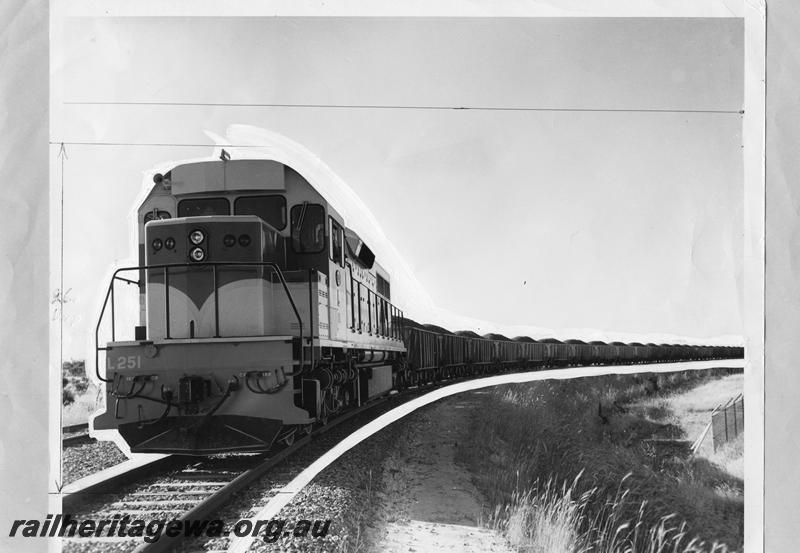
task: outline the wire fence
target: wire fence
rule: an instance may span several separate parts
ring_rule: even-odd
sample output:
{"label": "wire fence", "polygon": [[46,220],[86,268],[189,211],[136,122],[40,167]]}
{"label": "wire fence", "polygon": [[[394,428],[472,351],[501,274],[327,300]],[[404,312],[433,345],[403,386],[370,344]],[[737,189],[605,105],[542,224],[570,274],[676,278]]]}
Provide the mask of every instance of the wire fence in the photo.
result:
{"label": "wire fence", "polygon": [[705,439],[709,432],[711,432],[713,448],[715,452],[721,447],[744,432],[744,403],[742,394],[741,393],[724,404],[720,404],[712,411],[711,420],[691,446],[691,450],[692,454],[697,454]]}
{"label": "wire fence", "polygon": [[730,400],[725,404],[716,408],[712,413],[711,422],[713,447],[715,452],[722,446],[735,438],[744,431],[744,402],[742,393]]}

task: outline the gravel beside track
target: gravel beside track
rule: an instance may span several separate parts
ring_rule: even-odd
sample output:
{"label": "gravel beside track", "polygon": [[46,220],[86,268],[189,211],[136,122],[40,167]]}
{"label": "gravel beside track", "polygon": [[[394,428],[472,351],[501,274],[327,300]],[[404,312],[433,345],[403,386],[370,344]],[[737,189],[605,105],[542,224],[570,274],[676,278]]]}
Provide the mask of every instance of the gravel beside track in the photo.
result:
{"label": "gravel beside track", "polygon": [[290,503],[277,517],[292,523],[299,520],[331,520],[330,532],[325,538],[285,538],[269,544],[257,537],[249,551],[323,552],[332,551],[373,551],[372,545],[366,538],[367,527],[370,522],[370,505],[374,502],[377,485],[383,479],[384,462],[402,431],[402,425],[394,424],[386,429],[372,436],[345,454],[325,470]]}
{"label": "gravel beside track", "polygon": [[91,441],[62,448],[62,478],[65,485],[122,462],[128,459],[117,447],[113,442],[103,441]]}

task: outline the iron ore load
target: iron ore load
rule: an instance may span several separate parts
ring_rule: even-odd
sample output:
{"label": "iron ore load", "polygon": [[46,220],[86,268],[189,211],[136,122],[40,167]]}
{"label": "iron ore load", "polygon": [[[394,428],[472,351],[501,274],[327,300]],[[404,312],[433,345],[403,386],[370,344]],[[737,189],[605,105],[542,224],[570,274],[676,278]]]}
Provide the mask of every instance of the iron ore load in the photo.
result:
{"label": "iron ore load", "polygon": [[[392,303],[391,276],[377,261],[371,249],[312,185],[293,168],[272,160],[230,160],[224,153],[220,161],[187,162],[154,177],[154,186],[137,210],[138,265],[115,270],[95,332],[97,376],[105,382],[106,410],[93,419],[94,430],[117,429],[132,451],[205,455],[226,452],[268,451],[276,441],[288,443],[341,413],[397,390],[443,380],[574,365],[668,362],[742,357],[743,348],[544,340],[449,330],[411,321]],[[125,286],[138,291],[138,320],[122,321],[121,295]],[[110,341],[100,343],[101,330],[110,334]]]}

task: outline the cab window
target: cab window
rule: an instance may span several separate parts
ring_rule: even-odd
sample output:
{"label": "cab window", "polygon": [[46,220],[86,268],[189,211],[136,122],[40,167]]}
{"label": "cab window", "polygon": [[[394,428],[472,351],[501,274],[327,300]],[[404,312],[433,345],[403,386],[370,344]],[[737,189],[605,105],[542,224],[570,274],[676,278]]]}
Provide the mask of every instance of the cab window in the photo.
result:
{"label": "cab window", "polygon": [[290,216],[292,247],[296,253],[319,253],[324,251],[325,245],[325,212],[322,205],[305,202],[292,207]]}
{"label": "cab window", "polygon": [[330,218],[331,226],[331,244],[330,259],[344,268],[343,255],[343,228],[332,218]]}
{"label": "cab window", "polygon": [[234,214],[239,215],[256,215],[276,229],[281,230],[286,227],[287,212],[286,201],[285,197],[280,195],[266,195],[262,196],[250,196],[237,198],[234,204]]}
{"label": "cab window", "polygon": [[179,202],[178,207],[178,217],[208,216],[211,215],[230,215],[230,206],[227,198],[198,198],[196,199],[186,199]]}

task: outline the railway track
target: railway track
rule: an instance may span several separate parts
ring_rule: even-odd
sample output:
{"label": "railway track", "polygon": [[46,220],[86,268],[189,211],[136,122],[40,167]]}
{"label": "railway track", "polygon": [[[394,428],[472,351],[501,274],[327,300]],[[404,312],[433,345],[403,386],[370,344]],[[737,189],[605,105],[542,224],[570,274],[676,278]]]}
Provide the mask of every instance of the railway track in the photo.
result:
{"label": "railway track", "polygon": [[[430,389],[425,389],[387,396],[349,412],[316,429],[310,434],[267,454],[211,457],[205,458],[163,455],[153,455],[134,462],[128,462],[74,483],[63,490],[63,511],[78,520],[120,520],[126,515],[132,520],[176,520],[183,524],[189,521],[206,521],[235,495],[269,473],[273,468],[292,457],[311,443],[355,417],[385,404],[390,397],[403,401]],[[85,545],[96,544],[96,550],[133,551],[137,553],[154,553],[172,551],[179,547],[182,541],[195,537],[182,535],[172,537],[162,534],[158,540],[151,543],[143,543],[141,537],[121,537],[65,538],[64,551],[86,551]],[[280,483],[274,485],[271,494],[280,493]]]}
{"label": "railway track", "polygon": [[62,447],[68,447],[91,442],[95,440],[89,436],[88,422],[62,427]]}

